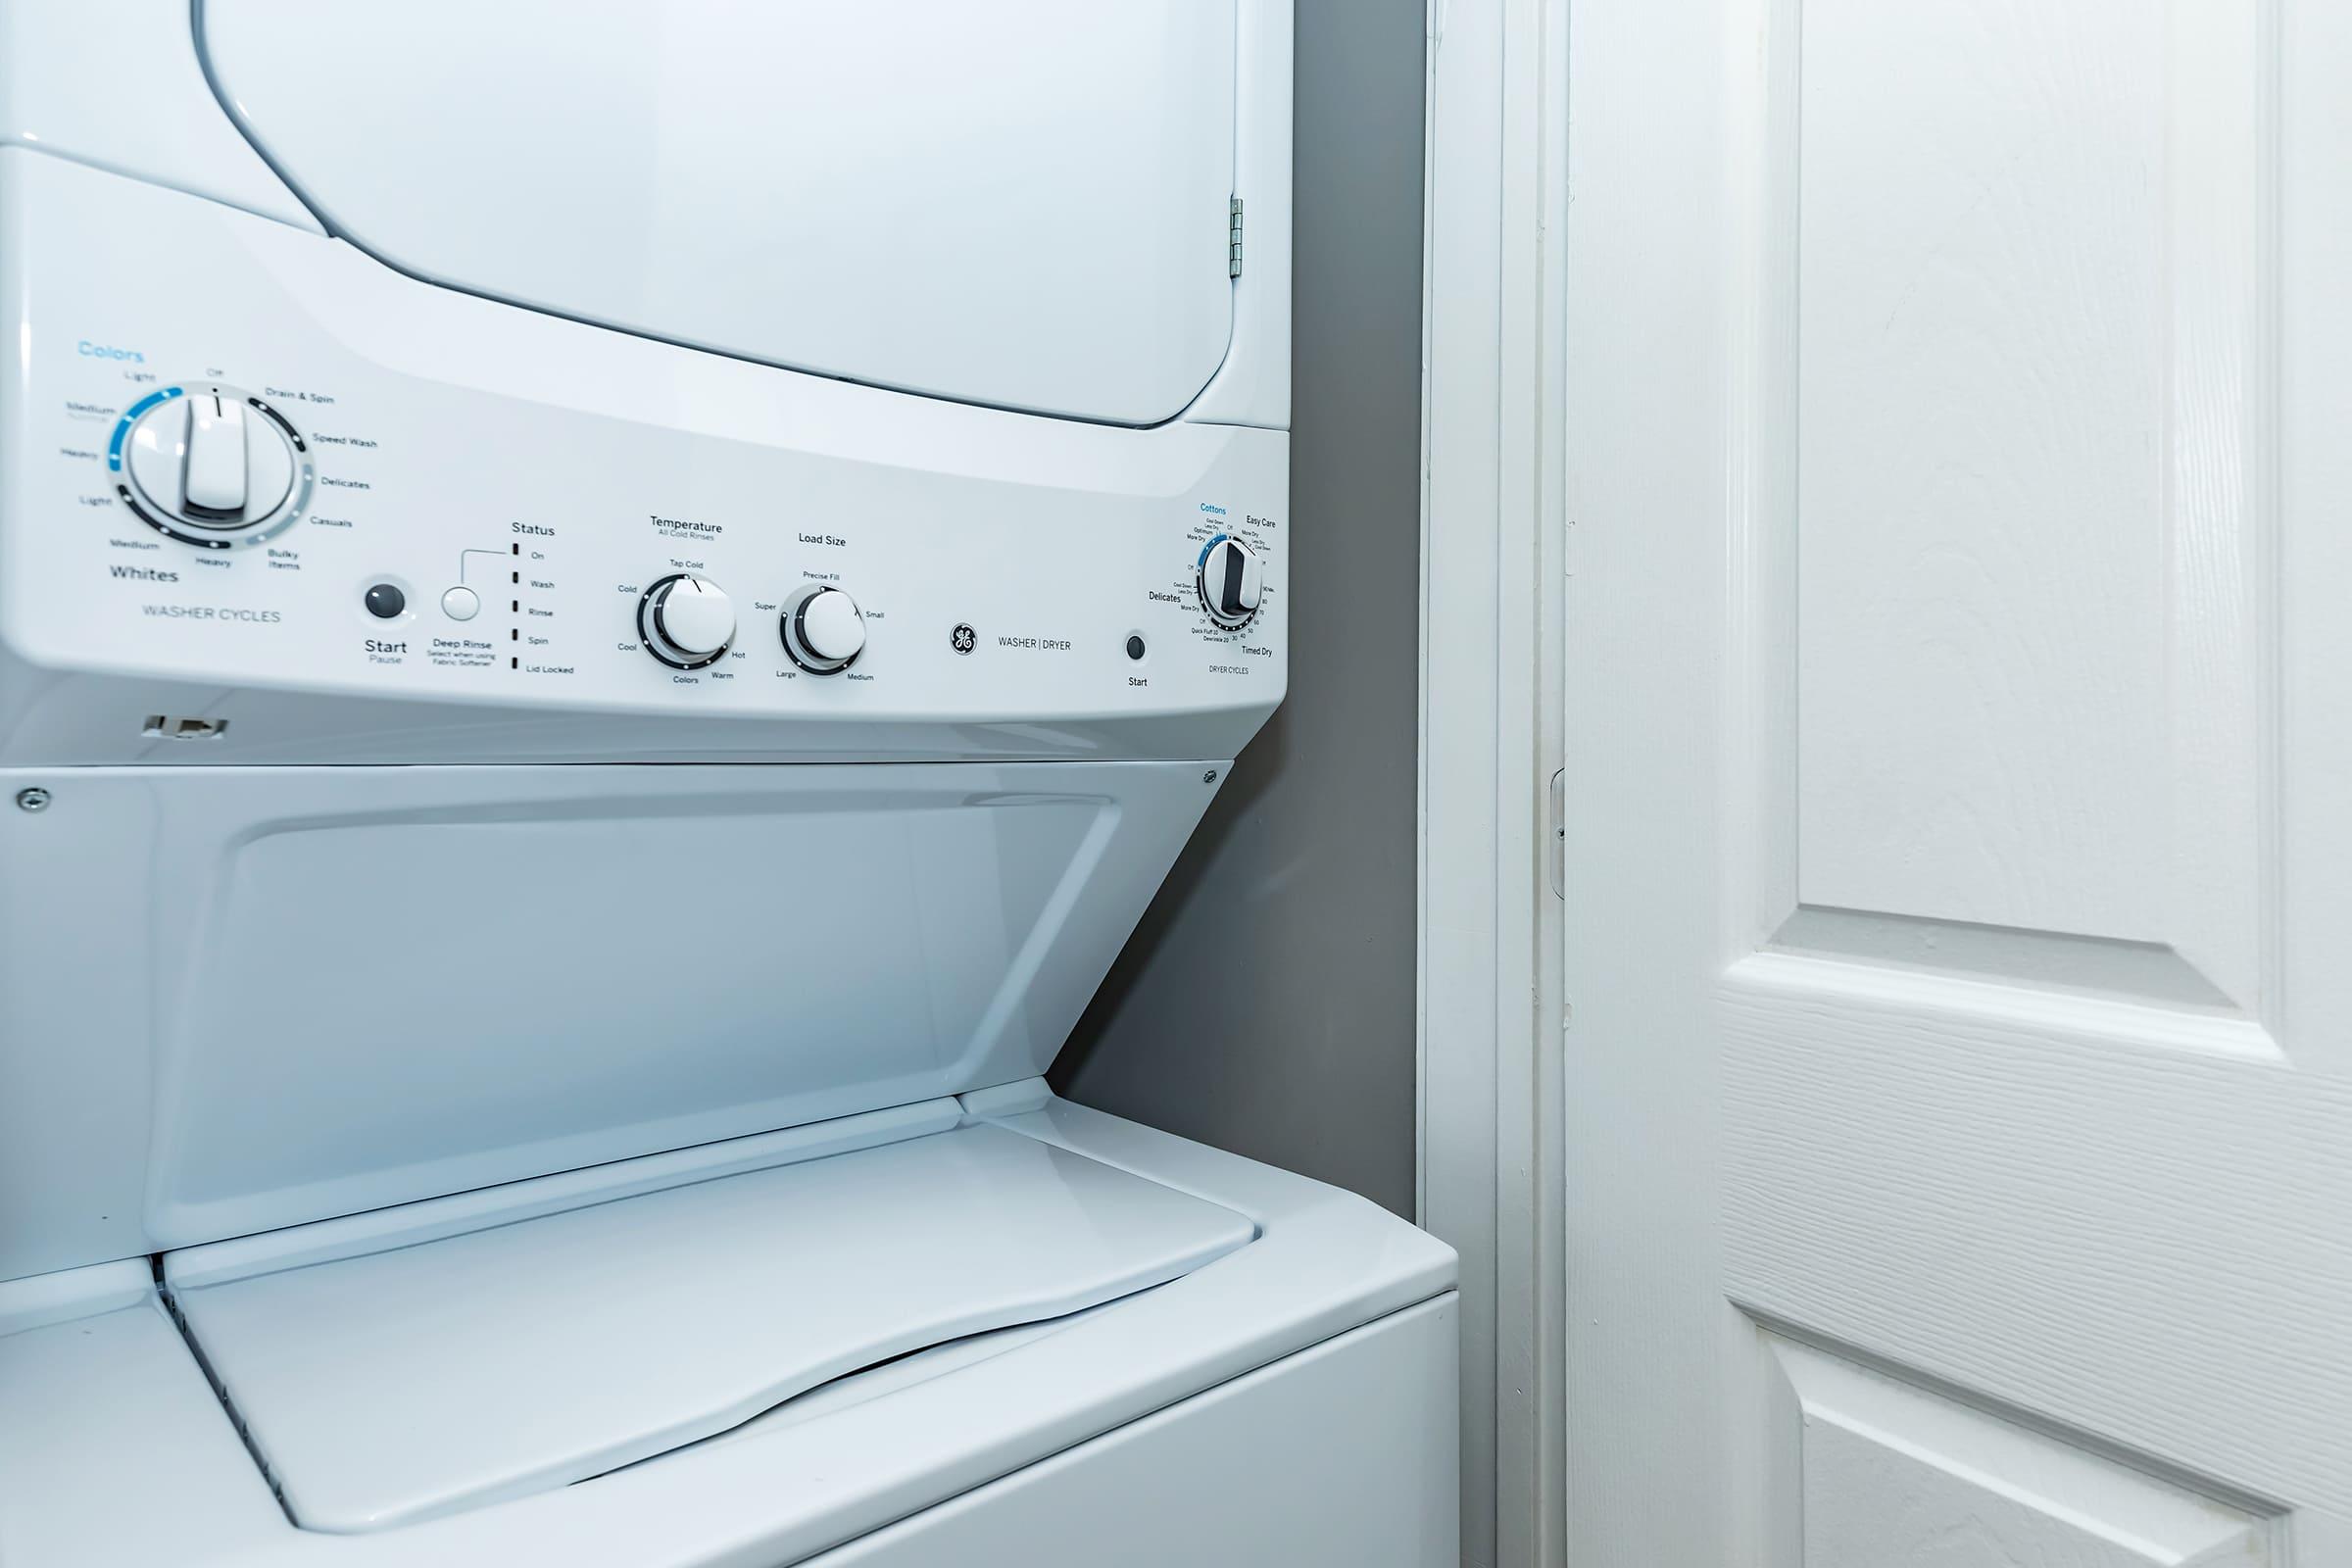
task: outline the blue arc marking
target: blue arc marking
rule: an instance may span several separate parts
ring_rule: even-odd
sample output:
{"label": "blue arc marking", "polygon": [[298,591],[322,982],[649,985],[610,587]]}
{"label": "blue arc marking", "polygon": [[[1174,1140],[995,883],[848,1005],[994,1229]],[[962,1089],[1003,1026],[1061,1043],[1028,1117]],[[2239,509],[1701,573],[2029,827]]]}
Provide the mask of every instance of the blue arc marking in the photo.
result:
{"label": "blue arc marking", "polygon": [[108,466],[111,471],[120,471],[122,465],[121,452],[128,431],[137,418],[152,408],[168,399],[183,396],[183,389],[175,385],[163,388],[134,403],[120,419],[111,438],[108,451]]}
{"label": "blue arc marking", "polygon": [[1206,561],[1210,553],[1218,543],[1225,542],[1230,536],[1220,532],[1205,544],[1197,563],[1197,569],[1204,569]]}

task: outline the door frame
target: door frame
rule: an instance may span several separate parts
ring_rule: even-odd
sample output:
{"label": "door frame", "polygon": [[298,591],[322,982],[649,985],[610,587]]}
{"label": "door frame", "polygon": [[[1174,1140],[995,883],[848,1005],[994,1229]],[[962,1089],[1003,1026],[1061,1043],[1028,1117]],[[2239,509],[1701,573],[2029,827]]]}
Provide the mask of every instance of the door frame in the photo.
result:
{"label": "door frame", "polygon": [[1563,761],[1564,432],[1558,425],[1561,378],[1567,0],[1429,1],[1423,324],[1423,523],[1420,623],[1417,1200],[1419,1220],[1462,1254],[1463,1563],[1555,1567],[1565,1560],[1565,1315],[1561,943],[1549,784]]}

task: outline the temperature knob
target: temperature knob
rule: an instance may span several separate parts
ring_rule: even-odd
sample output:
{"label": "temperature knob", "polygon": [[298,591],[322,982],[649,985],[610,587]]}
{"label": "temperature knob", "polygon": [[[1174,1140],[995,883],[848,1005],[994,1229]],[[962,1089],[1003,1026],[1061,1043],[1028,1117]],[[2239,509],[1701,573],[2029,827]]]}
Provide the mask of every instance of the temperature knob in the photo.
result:
{"label": "temperature knob", "polygon": [[1238,627],[1251,620],[1260,607],[1263,591],[1261,564],[1253,551],[1237,539],[1222,535],[1211,541],[1200,557],[1198,570],[1200,598],[1207,613],[1221,626]]}
{"label": "temperature knob", "polygon": [[702,577],[682,573],[663,577],[650,586],[641,597],[638,615],[641,640],[648,653],[662,662],[677,669],[697,669],[714,662],[725,654],[736,631],[736,616],[730,597],[717,584]]}
{"label": "temperature knob", "polygon": [[812,673],[829,674],[843,671],[858,659],[866,644],[863,615],[853,597],[842,589],[813,584],[801,590],[785,603],[780,618],[780,635],[788,656],[803,669]]}
{"label": "temperature knob", "polygon": [[221,550],[270,538],[296,519],[308,496],[312,475],[306,444],[282,416],[256,397],[224,384],[170,386],[146,397],[126,411],[110,443],[108,462],[120,498],[150,526],[184,542]]}

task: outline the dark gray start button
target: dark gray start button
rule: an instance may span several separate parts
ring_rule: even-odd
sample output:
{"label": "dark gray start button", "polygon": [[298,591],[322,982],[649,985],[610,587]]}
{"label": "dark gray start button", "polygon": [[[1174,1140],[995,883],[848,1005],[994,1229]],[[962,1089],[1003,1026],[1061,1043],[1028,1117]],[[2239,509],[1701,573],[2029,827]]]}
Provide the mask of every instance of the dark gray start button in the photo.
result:
{"label": "dark gray start button", "polygon": [[377,618],[390,619],[402,614],[406,607],[405,595],[401,589],[391,583],[378,583],[368,588],[364,596],[364,603],[368,611]]}

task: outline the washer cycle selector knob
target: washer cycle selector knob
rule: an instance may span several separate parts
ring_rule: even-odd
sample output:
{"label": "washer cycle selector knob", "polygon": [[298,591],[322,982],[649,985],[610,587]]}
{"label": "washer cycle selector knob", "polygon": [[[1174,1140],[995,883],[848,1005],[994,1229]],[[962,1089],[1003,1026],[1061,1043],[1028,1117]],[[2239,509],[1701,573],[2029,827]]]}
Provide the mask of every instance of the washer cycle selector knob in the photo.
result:
{"label": "washer cycle selector knob", "polygon": [[697,669],[714,662],[726,653],[737,628],[731,598],[714,582],[689,573],[667,575],[652,584],[641,597],[638,615],[641,640],[648,653],[662,662],[677,669]]}
{"label": "washer cycle selector knob", "polygon": [[107,462],[120,499],[149,525],[182,542],[218,549],[259,542],[274,535],[299,517],[314,479],[306,442],[281,416],[260,399],[224,384],[202,383],[162,388],[126,410],[111,439]]}
{"label": "washer cycle selector knob", "polygon": [[1263,592],[1261,564],[1253,551],[1241,541],[1222,534],[1211,541],[1200,556],[1197,572],[1200,602],[1213,620],[1224,627],[1238,627],[1250,621],[1259,610]]}
{"label": "washer cycle selector knob", "polygon": [[848,592],[824,585],[809,585],[797,592],[783,607],[778,628],[787,654],[803,670],[823,675],[840,672],[856,662],[865,646],[865,627],[861,611]]}

